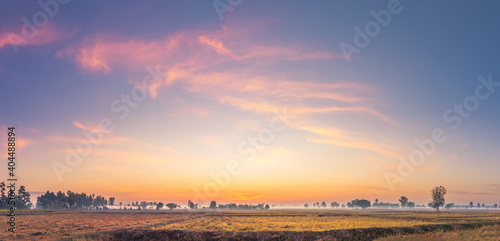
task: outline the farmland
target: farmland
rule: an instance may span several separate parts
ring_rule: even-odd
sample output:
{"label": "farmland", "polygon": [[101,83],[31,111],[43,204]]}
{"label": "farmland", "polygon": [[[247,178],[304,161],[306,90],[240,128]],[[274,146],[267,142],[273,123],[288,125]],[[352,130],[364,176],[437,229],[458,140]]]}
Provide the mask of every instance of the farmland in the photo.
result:
{"label": "farmland", "polygon": [[1,231],[0,240],[52,240],[56,239],[77,240],[116,240],[125,238],[154,239],[158,240],[175,239],[184,240],[197,239],[201,240],[232,239],[251,239],[286,240],[296,238],[319,238],[328,240],[349,239],[372,240],[376,238],[387,238],[383,240],[397,240],[403,237],[413,240],[424,238],[428,240],[459,237],[480,237],[498,240],[499,230],[500,218],[500,211],[447,211],[438,213],[427,211],[402,211],[322,209],[307,210],[214,211],[204,210],[196,211],[186,210],[160,211],[146,210],[85,212],[73,211],[31,211],[19,212],[16,235]]}

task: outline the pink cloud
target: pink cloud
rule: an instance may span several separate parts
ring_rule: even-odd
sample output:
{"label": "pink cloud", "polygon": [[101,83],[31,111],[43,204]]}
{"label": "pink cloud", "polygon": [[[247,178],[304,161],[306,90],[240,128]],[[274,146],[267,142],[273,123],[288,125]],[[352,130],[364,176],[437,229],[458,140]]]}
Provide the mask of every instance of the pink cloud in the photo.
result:
{"label": "pink cloud", "polygon": [[41,28],[36,29],[36,34],[32,37],[28,37],[21,35],[18,33],[10,32],[6,32],[0,33],[0,48],[10,45],[17,46],[22,46],[43,45],[62,40],[69,38],[73,34],[61,29],[57,28],[52,25],[48,25]]}
{"label": "pink cloud", "polygon": [[78,122],[73,122],[73,126],[78,128],[84,130],[91,132],[98,132],[109,133],[105,131],[97,124],[83,125],[82,123]]}

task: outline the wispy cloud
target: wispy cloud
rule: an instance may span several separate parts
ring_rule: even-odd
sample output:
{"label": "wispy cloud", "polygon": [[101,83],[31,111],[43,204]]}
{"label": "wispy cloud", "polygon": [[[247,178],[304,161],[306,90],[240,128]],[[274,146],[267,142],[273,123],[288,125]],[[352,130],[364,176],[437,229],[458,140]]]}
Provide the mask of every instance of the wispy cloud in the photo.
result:
{"label": "wispy cloud", "polygon": [[373,141],[364,140],[356,135],[353,134],[349,135],[342,131],[337,129],[329,128],[322,128],[316,127],[304,126],[299,128],[308,131],[316,135],[316,137],[311,137],[307,138],[308,141],[317,143],[333,145],[367,150],[373,151],[387,156],[394,157],[398,157],[401,155],[394,151],[392,151],[390,147]]}
{"label": "wispy cloud", "polygon": [[58,41],[64,40],[72,36],[72,33],[68,32],[61,28],[56,27],[52,25],[48,25],[42,28],[39,28],[34,36],[30,38],[18,34],[18,33],[7,31],[0,33],[0,48],[7,46],[13,45],[20,46],[43,45],[51,43]]}

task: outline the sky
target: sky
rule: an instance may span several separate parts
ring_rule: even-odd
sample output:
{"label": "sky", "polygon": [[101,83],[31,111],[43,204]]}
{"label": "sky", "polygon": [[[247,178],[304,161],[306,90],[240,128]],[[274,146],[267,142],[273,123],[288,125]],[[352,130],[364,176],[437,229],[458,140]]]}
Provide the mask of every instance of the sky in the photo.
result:
{"label": "sky", "polygon": [[[92,1],[42,0],[38,1],[9,1],[0,9],[0,139],[7,144],[7,127],[16,126],[17,179],[35,196],[48,190],[84,192],[116,197],[117,202],[146,201],[193,202],[207,204],[211,199],[218,202],[296,204],[320,201],[344,203],[356,198],[394,203],[402,194],[421,205],[430,201],[431,188],[442,185],[447,188],[446,201],[462,204],[470,202],[500,203],[499,155],[500,131],[500,100],[498,11],[500,3],[493,1],[284,1],[212,0],[194,1]],[[1,144],[0,155],[7,159],[6,144]],[[7,171],[0,173],[1,180],[7,179]]]}

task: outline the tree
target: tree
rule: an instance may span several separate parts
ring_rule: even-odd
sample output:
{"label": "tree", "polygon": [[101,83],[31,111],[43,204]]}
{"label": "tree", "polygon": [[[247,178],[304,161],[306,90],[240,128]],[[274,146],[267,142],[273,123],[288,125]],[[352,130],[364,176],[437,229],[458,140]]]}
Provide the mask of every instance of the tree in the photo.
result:
{"label": "tree", "polygon": [[336,202],[332,202],[331,205],[332,208],[338,208],[340,206],[339,203]]}
{"label": "tree", "polygon": [[415,202],[409,202],[408,205],[409,208],[414,208],[415,206]]}
{"label": "tree", "polygon": [[351,202],[348,202],[347,205],[348,208],[353,208],[353,206]]}
{"label": "tree", "polygon": [[472,201],[469,203],[470,208],[473,208],[474,205]]}
{"label": "tree", "polygon": [[211,201],[209,208],[212,209],[217,209],[217,205],[216,201]]}
{"label": "tree", "polygon": [[40,195],[37,199],[37,206],[43,209],[47,209],[52,210],[56,208],[56,199],[57,199],[56,195],[52,192],[47,191],[45,194]]}
{"label": "tree", "polygon": [[446,188],[442,187],[444,186],[438,186],[440,187],[436,187],[431,191],[432,199],[432,207],[438,212],[439,212],[439,208],[444,205],[445,201],[444,195],[447,193]]}
{"label": "tree", "polygon": [[498,204],[494,204],[493,207],[496,208],[498,207]]}
{"label": "tree", "polygon": [[108,202],[109,204],[109,205],[113,206],[115,201],[115,198],[114,197],[110,197]]}
{"label": "tree", "polygon": [[0,185],[1,194],[0,199],[0,209],[6,209],[7,201],[6,189],[6,185],[5,182],[1,182]]}
{"label": "tree", "polygon": [[188,202],[188,207],[191,209],[195,209],[195,205],[190,199]]}
{"label": "tree", "polygon": [[399,199],[400,204],[401,202],[401,207],[403,208],[407,206],[408,205],[408,201],[409,201],[407,197],[403,196]]}
{"label": "tree", "polygon": [[265,206],[266,211],[268,209],[270,209],[270,207],[267,203]]}
{"label": "tree", "polygon": [[377,199],[375,199],[375,204],[377,204],[379,200]]}
{"label": "tree", "polygon": [[30,193],[26,191],[26,190],[25,186],[20,186],[17,197],[16,205],[18,209],[29,209],[31,205],[30,200]]}
{"label": "tree", "polygon": [[316,204],[316,208],[317,206],[319,209],[320,205],[318,201]]}
{"label": "tree", "polygon": [[477,207],[480,208],[480,203],[477,203]]}
{"label": "tree", "polygon": [[164,204],[161,202],[160,202],[156,204],[156,210],[159,210],[164,207]]}
{"label": "tree", "polygon": [[321,207],[325,207],[326,209],[326,203],[323,201],[321,205]]}
{"label": "tree", "polygon": [[371,202],[368,200],[362,199],[360,200],[356,199],[352,201],[351,202],[352,207],[359,207],[363,209],[370,207],[371,207]]}
{"label": "tree", "polygon": [[305,205],[304,203],[304,207],[307,208],[310,206],[306,203]]}
{"label": "tree", "polygon": [[454,203],[449,203],[445,205],[445,209],[449,209],[448,210],[454,207]]}
{"label": "tree", "polygon": [[170,209],[171,210],[172,210],[179,207],[180,206],[174,203],[169,203],[165,205]]}
{"label": "tree", "polygon": [[138,205],[142,207],[142,209],[146,209],[147,205],[148,207],[148,202],[144,201],[143,201]]}

